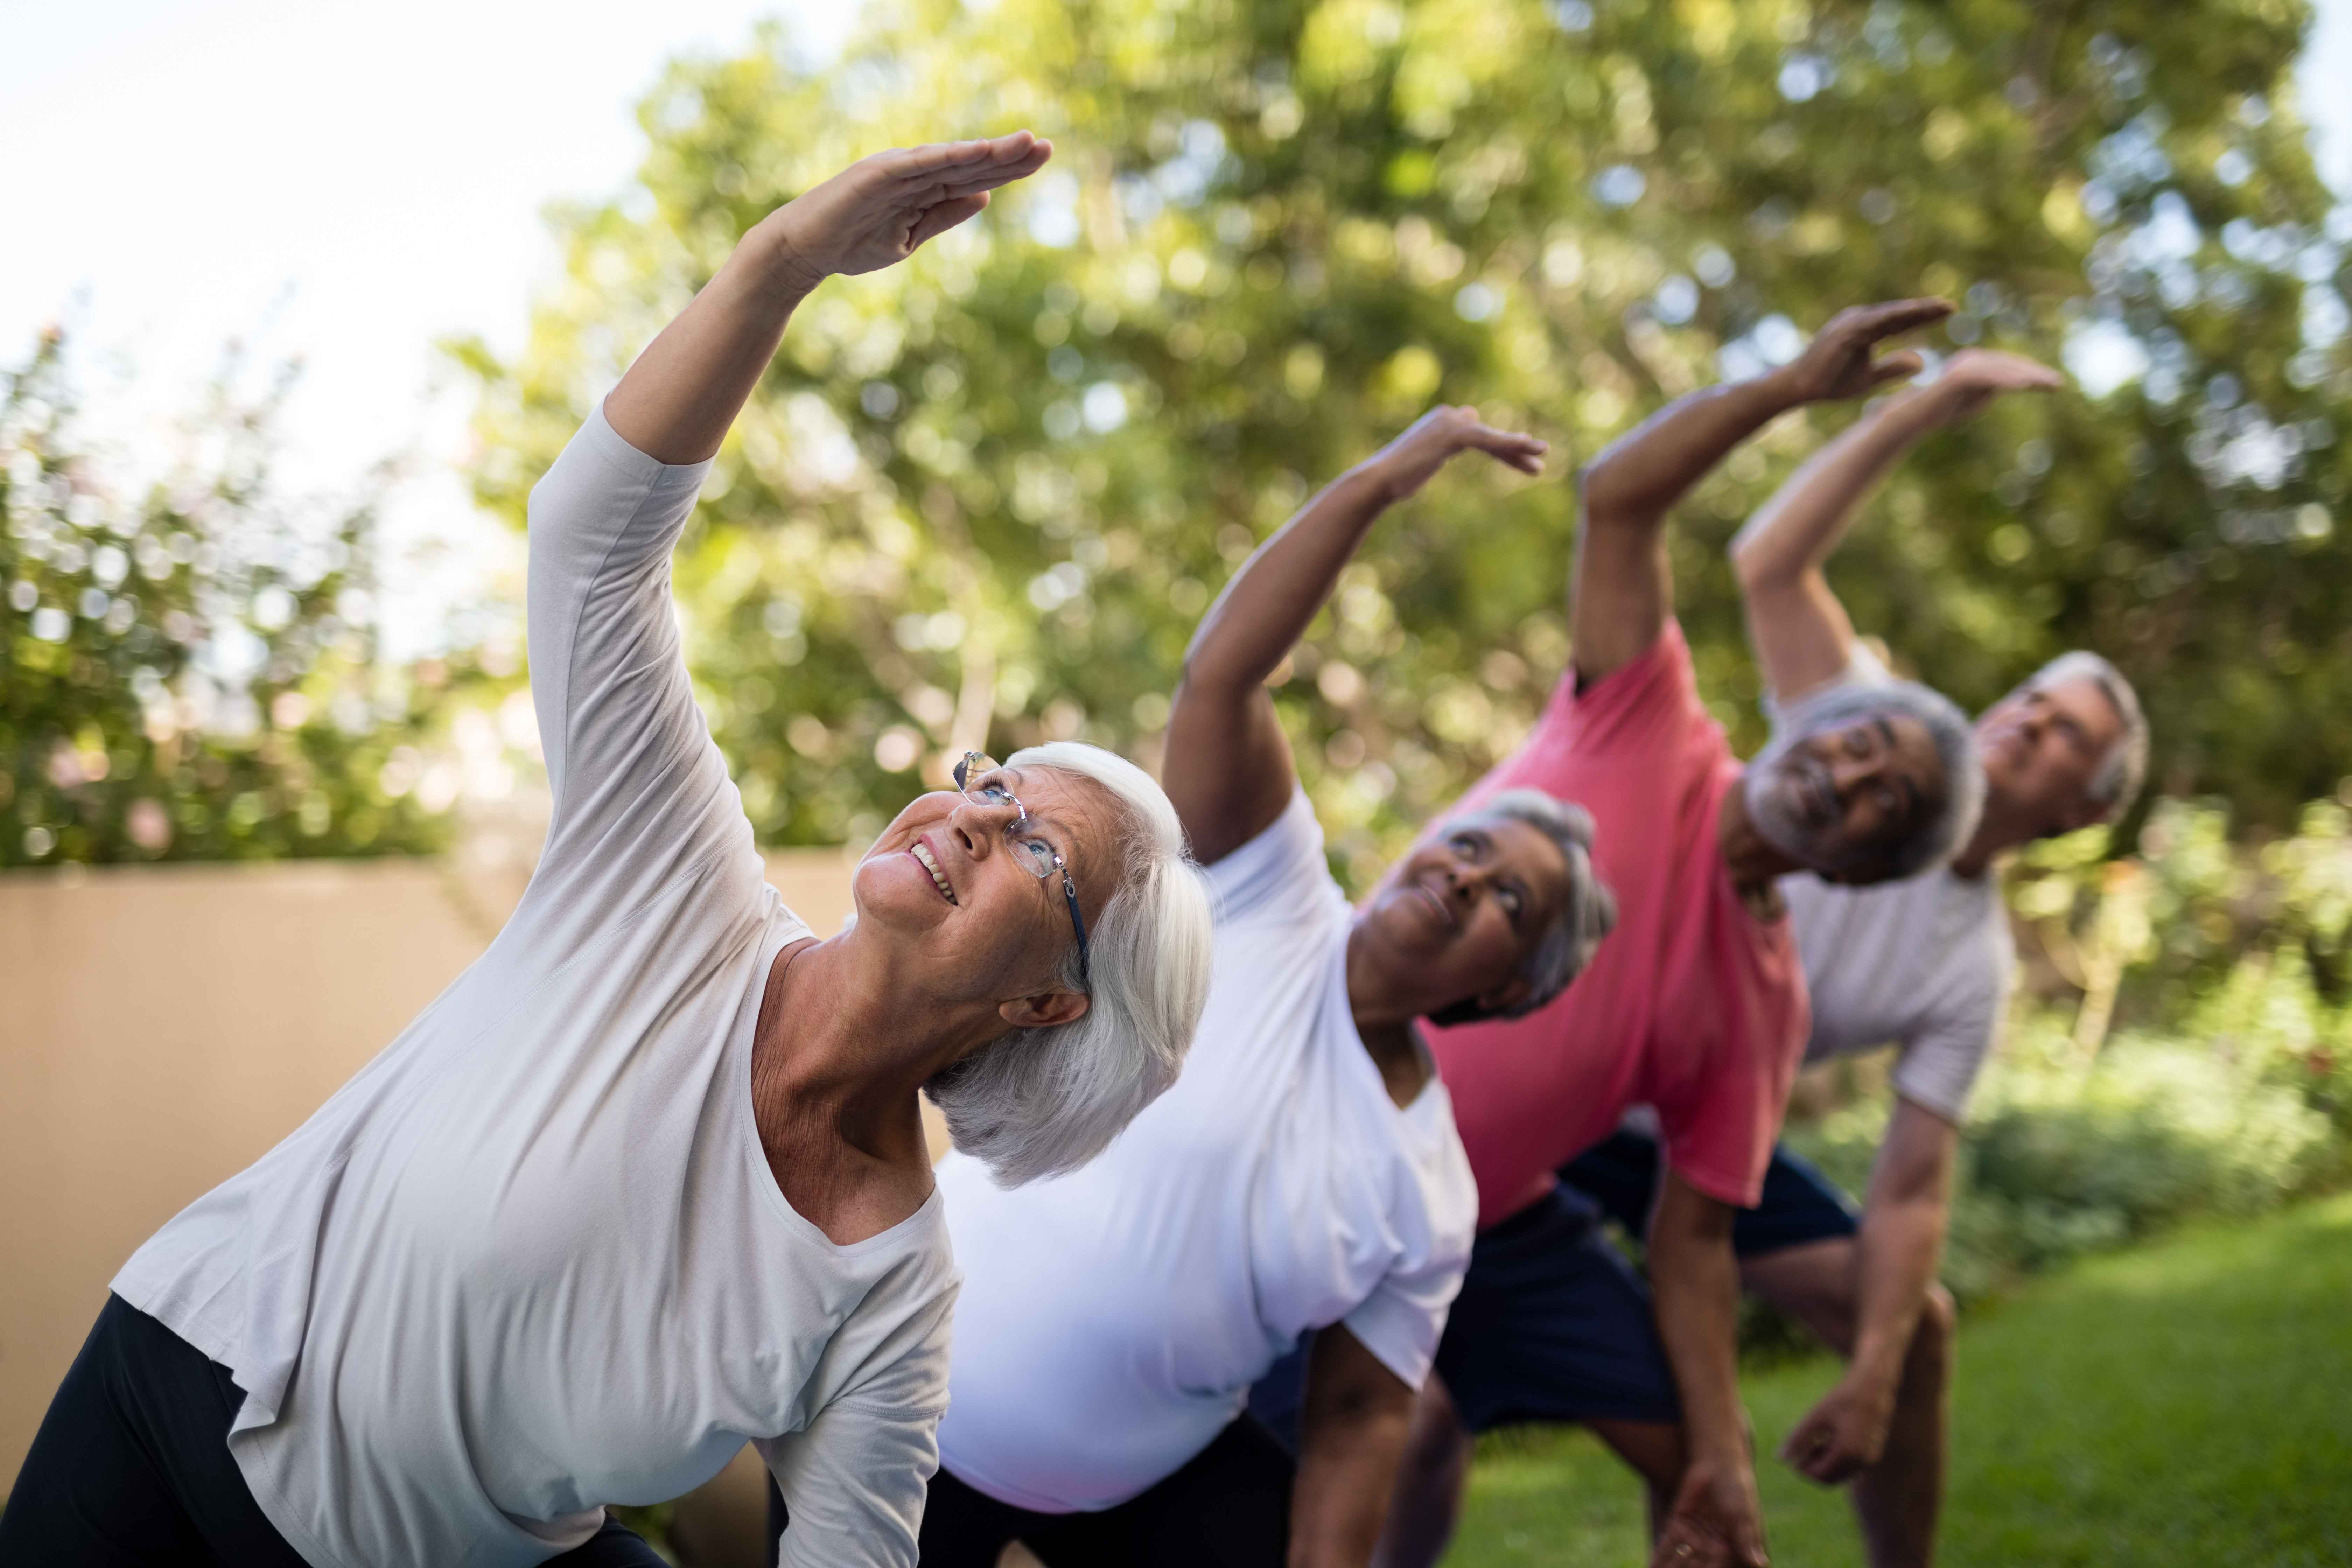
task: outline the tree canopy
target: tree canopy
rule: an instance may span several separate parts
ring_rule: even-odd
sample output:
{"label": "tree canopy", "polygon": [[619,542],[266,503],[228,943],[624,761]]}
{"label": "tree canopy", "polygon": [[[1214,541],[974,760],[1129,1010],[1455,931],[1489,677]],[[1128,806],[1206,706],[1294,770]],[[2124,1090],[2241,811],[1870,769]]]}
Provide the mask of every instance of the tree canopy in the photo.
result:
{"label": "tree canopy", "polygon": [[[1342,865],[1358,877],[1521,737],[1569,651],[1561,594],[1573,542],[1572,468],[1669,396],[1780,360],[1842,304],[1935,291],[1964,306],[1935,347],[1990,342],[2072,365],[2081,385],[1938,437],[1903,469],[1832,566],[1832,583],[1905,667],[1978,706],[2069,645],[2105,651],[2141,685],[2156,726],[2155,784],[2231,797],[2252,820],[2284,823],[2352,766],[2352,621],[2346,618],[2344,240],[2308,156],[2289,78],[2307,15],[2294,0],[2192,0],[2168,5],[1591,0],[1100,0],[877,5],[843,58],[815,69],[772,27],[740,58],[674,65],[642,106],[647,156],[618,199],[561,213],[566,275],[537,301],[529,348],[510,364],[461,346],[484,385],[478,493],[520,523],[526,488],[630,357],[766,211],[856,157],[888,145],[1030,126],[1058,144],[1048,171],[901,268],[824,287],[717,461],[677,574],[700,694],[763,837],[783,842],[855,838],[955,748],[1078,734],[1152,760],[1188,633],[1231,567],[1307,495],[1434,401],[1466,402],[1555,443],[1549,478],[1451,472],[1381,528],[1286,670],[1279,701]],[[1761,731],[1724,545],[1740,520],[1845,416],[1815,414],[1777,426],[1684,508],[1673,549],[1703,687],[1745,745]]]}
{"label": "tree canopy", "polygon": [[182,458],[159,483],[142,483],[86,437],[61,337],[48,333],[24,364],[0,377],[0,865],[362,855],[430,849],[441,842],[440,802],[412,791],[425,767],[415,746],[434,715],[443,666],[420,686],[379,658],[374,628],[373,511],[364,503],[310,516],[270,482],[273,423],[290,374],[256,398],[233,395],[230,376],[188,417]]}

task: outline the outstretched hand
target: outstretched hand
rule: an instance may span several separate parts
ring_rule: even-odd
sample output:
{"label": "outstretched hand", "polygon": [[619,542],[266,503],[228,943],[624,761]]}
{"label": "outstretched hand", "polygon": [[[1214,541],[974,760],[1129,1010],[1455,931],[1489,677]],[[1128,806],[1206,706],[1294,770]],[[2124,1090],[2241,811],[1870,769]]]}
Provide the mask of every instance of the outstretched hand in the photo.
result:
{"label": "outstretched hand", "polygon": [[1752,1472],[1695,1463],[1685,1470],[1654,1551],[1651,1568],[1768,1568],[1759,1506]]}
{"label": "outstretched hand", "polygon": [[1482,422],[1475,407],[1442,405],[1431,410],[1374,456],[1371,461],[1384,476],[1391,500],[1401,500],[1414,494],[1454,456],[1470,450],[1484,451],[1525,474],[1539,475],[1548,444],[1533,436],[1497,429]]}
{"label": "outstretched hand", "polygon": [[1049,160],[1053,146],[1026,130],[994,138],[894,149],[871,155],[803,194],[762,221],[753,234],[771,247],[771,260],[781,275],[801,289],[812,289],[826,276],[870,272],[903,260],[930,238],[972,217],[988,205],[992,190],[1033,174]]}
{"label": "outstretched hand", "polygon": [[1917,351],[1905,350],[1874,359],[1874,353],[1884,340],[1937,322],[1954,312],[1951,303],[1941,299],[1922,298],[1847,309],[1833,316],[1795,361],[1777,374],[1787,381],[1795,402],[1835,401],[1861,396],[1882,386],[1917,375],[1925,363]]}
{"label": "outstretched hand", "polygon": [[1778,1451],[1781,1459],[1808,1479],[1825,1486],[1840,1485],[1878,1461],[1884,1452],[1894,1405],[1893,1390],[1857,1380],[1849,1373],[1790,1432]]}
{"label": "outstretched hand", "polygon": [[1932,388],[1945,407],[1947,420],[1956,422],[1971,416],[2000,395],[2021,391],[2050,391],[2061,388],[2064,383],[2057,371],[2023,356],[1998,351],[1971,349],[1954,355]]}

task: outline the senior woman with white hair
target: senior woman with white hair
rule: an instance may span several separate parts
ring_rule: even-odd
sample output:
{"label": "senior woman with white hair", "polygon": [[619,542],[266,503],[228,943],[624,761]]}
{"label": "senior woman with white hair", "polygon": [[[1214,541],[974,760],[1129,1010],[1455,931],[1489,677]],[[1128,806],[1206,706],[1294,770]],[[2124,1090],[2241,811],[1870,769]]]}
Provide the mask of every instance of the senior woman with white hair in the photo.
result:
{"label": "senior woman with white hair", "polygon": [[[991,1568],[1014,1538],[1049,1563],[1363,1565],[1378,1534],[1414,1402],[1470,1254],[1476,1207],[1475,1181],[1415,1019],[1520,1016],[1568,987],[1614,919],[1612,899],[1592,874],[1587,815],[1534,789],[1501,793],[1433,827],[1360,910],[1350,908],[1326,865],[1322,837],[1265,682],[1317,615],[1369,527],[1458,453],[1481,451],[1527,472],[1538,468],[1543,443],[1484,425],[1470,409],[1441,408],[1324,490],[1246,563],[1194,637],[1169,723],[1164,779],[1218,896],[1214,976],[1199,1044],[1180,1082],[1086,1171],[1008,1193],[961,1153],[940,1167],[949,1220],[967,1276],[954,1348],[942,1458],[920,1542],[926,1568]],[[1311,1334],[1297,1461],[1243,1407],[1252,1383]]]}
{"label": "senior woman with white hair", "polygon": [[1167,797],[1134,766],[1087,746],[1060,745],[958,768],[958,786],[906,805],[855,870],[855,925],[820,942],[767,885],[738,795],[693,700],[669,597],[669,557],[711,458],[803,298],[825,277],[890,265],[1046,161],[1051,148],[1024,133],[870,157],[769,216],[632,368],[532,492],[529,598],[530,672],[554,802],[549,837],[531,888],[487,954],[286,1142],[173,1219],[131,1258],[35,1441],[0,1531],[0,1560],[47,1563],[657,1563],[601,1506],[669,1499],[713,1475],[748,1438],[766,1458],[790,1511],[782,1563],[894,1565],[912,1561],[942,1403],[955,1268],[919,1118],[919,1090],[932,1085],[962,1146],[1011,1183],[1080,1166],[1176,1078],[1207,987],[1209,905]]}

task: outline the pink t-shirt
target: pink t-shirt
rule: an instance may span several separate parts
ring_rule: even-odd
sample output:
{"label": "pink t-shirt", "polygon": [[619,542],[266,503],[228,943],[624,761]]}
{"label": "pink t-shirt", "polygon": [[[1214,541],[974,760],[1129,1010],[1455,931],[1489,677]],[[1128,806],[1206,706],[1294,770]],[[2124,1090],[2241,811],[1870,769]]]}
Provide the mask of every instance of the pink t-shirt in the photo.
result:
{"label": "pink t-shirt", "polygon": [[1694,1187],[1737,1206],[1755,1205],[1810,1027],[1804,977],[1785,917],[1765,924],[1749,915],[1718,854],[1717,815],[1741,768],[1697,695],[1687,644],[1672,620],[1652,649],[1579,693],[1573,671],[1562,679],[1533,735],[1465,797],[1470,805],[1505,788],[1531,786],[1583,805],[1596,821],[1594,866],[1619,900],[1619,922],[1584,973],[1553,1003],[1525,1017],[1430,1030],[1431,1040],[1479,1187],[1482,1226],[1507,1217],[1548,1192],[1557,1167],[1610,1134],[1633,1104],[1656,1108],[1668,1161]]}

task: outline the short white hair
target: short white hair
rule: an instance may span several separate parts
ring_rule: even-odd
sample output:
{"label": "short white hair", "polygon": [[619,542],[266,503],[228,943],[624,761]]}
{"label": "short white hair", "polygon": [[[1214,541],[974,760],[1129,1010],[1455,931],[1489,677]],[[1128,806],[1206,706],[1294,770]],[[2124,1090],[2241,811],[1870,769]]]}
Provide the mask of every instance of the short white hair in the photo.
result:
{"label": "short white hair", "polygon": [[2119,733],[2087,786],[2088,800],[2100,810],[2100,820],[2112,821],[2127,811],[2144,785],[2151,730],[2133,686],[2108,659],[2084,648],[2061,654],[2042,667],[2024,685],[2029,689],[2036,689],[2083,678],[2094,681],[2120,721]]}
{"label": "short white hair", "polygon": [[1022,750],[1006,760],[1010,767],[1057,769],[1099,784],[1116,802],[1114,853],[1098,863],[1119,870],[1116,886],[1087,931],[1089,979],[1081,979],[1076,943],[1071,943],[1057,985],[1089,996],[1088,1011],[1071,1024],[1015,1029],[934,1076],[926,1086],[959,1149],[986,1163],[998,1184],[1008,1187],[1078,1169],[1095,1157],[1176,1079],[1205,1005],[1211,968],[1212,906],[1205,878],[1190,858],[1178,816],[1160,785],[1139,767],[1111,752],[1079,742],[1057,742]]}

